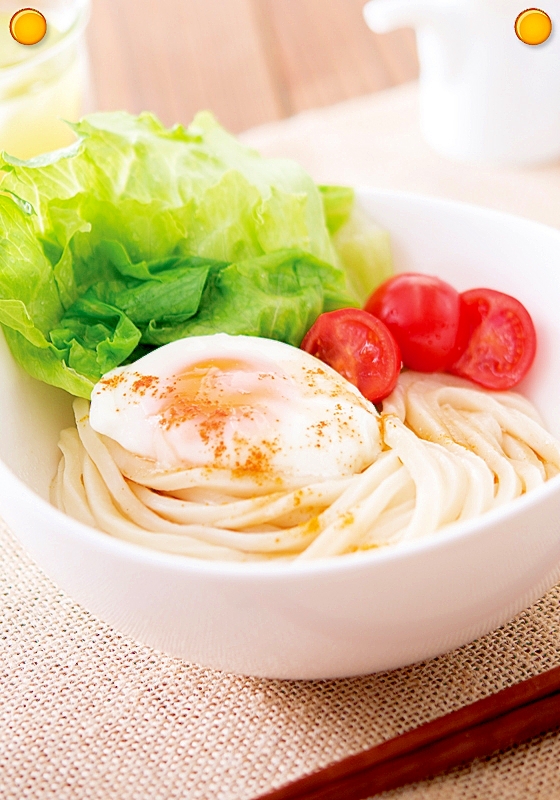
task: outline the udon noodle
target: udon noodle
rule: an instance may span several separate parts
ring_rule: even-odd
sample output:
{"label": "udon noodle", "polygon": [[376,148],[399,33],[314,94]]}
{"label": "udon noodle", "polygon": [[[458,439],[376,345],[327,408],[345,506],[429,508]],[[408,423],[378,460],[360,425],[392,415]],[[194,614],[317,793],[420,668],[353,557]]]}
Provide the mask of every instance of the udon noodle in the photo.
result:
{"label": "udon noodle", "polygon": [[221,470],[195,468],[167,473],[145,459],[129,453],[114,441],[95,432],[89,424],[89,403],[83,399],[74,401],[77,428],[62,431],[60,443],[62,457],[53,487],[53,502],[68,515],[118,538],[163,551],[206,559],[233,560],[305,560],[351,553],[428,536],[455,522],[470,519],[516,498],[560,472],[560,443],[546,431],[531,402],[512,392],[494,393],[474,388],[471,383],[446,375],[409,372],[401,374],[396,390],[381,404],[381,427],[384,449],[380,456],[360,474],[298,487],[258,486]]}

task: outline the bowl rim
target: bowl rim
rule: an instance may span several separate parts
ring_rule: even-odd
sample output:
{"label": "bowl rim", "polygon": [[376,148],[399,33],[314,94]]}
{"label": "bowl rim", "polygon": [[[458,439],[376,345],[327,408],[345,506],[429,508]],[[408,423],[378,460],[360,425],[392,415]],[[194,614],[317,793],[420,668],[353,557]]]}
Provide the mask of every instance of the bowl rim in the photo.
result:
{"label": "bowl rim", "polygon": [[[51,517],[56,526],[71,535],[82,537],[91,545],[112,555],[128,558],[140,564],[160,567],[176,573],[201,573],[218,577],[243,578],[249,580],[259,580],[263,577],[275,581],[312,575],[316,576],[375,569],[375,565],[410,559],[420,554],[444,549],[466,539],[483,535],[486,528],[506,521],[555,495],[560,495],[560,473],[529,492],[472,519],[452,523],[430,535],[340,556],[323,557],[307,561],[280,562],[270,561],[259,562],[211,560],[164,552],[118,538],[76,520],[57,508],[32,489],[0,459],[0,484],[3,492],[22,492],[24,501],[34,504],[41,518]],[[381,189],[365,186],[354,186],[357,200],[369,195],[377,200],[393,199],[427,203],[433,207],[452,208],[481,217],[529,226],[549,235],[554,234],[560,241],[560,230],[539,222],[479,205],[411,192]]]}

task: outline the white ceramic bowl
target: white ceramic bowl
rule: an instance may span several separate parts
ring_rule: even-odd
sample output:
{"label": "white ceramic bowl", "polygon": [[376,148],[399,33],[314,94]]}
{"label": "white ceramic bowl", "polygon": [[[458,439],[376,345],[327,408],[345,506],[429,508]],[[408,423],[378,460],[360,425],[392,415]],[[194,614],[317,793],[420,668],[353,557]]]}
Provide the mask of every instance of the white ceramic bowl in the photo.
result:
{"label": "white ceramic bowl", "polygon": [[[38,564],[64,590],[93,613],[127,635],[170,654],[216,669],[275,678],[333,678],[396,668],[450,650],[496,628],[536,600],[560,578],[560,476],[509,505],[428,538],[382,550],[297,565],[210,563],[158,553],[111,538],[62,514],[47,502],[49,484],[56,470],[59,429],[71,423],[70,400],[65,393],[34,381],[15,365],[2,340],[0,354],[0,512]],[[560,438],[560,231],[480,208],[404,194],[365,190],[358,192],[365,209],[391,231],[398,270],[416,270],[439,275],[461,290],[485,285],[517,296],[532,313],[539,337],[539,351],[530,376],[519,388],[536,403],[551,431]]]}

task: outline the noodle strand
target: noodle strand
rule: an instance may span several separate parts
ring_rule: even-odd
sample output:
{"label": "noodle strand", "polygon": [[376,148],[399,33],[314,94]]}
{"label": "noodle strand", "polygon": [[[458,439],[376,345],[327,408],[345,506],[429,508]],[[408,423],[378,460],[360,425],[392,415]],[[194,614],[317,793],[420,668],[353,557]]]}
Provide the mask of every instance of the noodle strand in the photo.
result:
{"label": "noodle strand", "polygon": [[52,502],[72,517],[126,541],[180,555],[213,560],[262,561],[310,560],[379,547],[429,535],[461,520],[470,519],[538,487],[560,472],[560,443],[545,430],[533,405],[520,395],[479,390],[463,379],[440,374],[430,375],[404,371],[393,393],[383,402],[380,421],[384,451],[369,466],[353,475],[322,481],[279,482],[269,475],[260,480],[215,468],[168,469],[125,450],[114,441],[95,432],[89,424],[89,403],[78,398],[74,403],[77,428],[62,431],[59,445],[62,455],[52,489]]}

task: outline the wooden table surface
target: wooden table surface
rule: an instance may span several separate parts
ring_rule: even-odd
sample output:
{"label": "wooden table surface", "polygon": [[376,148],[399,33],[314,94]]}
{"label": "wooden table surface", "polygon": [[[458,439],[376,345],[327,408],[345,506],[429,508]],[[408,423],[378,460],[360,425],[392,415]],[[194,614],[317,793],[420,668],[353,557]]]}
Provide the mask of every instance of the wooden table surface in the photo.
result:
{"label": "wooden table surface", "polygon": [[409,29],[381,36],[371,33],[362,18],[363,0],[93,0],[89,39],[96,108],[102,110],[123,108],[134,113],[151,109],[168,125],[177,122],[188,123],[197,110],[209,107],[226,127],[235,132],[263,123],[287,117],[307,108],[324,106],[355,96],[373,92],[413,79],[418,71],[414,35]]}

